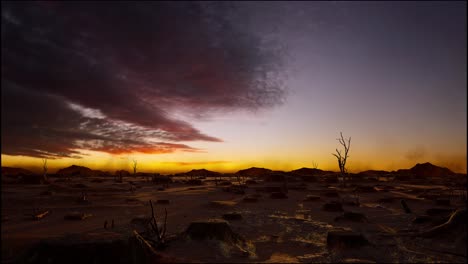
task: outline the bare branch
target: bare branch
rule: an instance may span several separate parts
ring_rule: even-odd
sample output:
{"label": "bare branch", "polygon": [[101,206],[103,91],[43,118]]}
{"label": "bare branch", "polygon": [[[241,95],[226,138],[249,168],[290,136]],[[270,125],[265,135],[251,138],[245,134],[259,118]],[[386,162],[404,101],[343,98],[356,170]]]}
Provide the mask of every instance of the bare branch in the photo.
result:
{"label": "bare branch", "polygon": [[318,163],[314,161],[312,161],[312,165],[314,169],[317,169],[318,167]]}
{"label": "bare branch", "polygon": [[137,160],[135,159],[133,159],[133,164],[134,176],[135,176],[137,168]]}
{"label": "bare branch", "polygon": [[164,222],[163,231],[161,235],[161,240],[164,241],[165,236],[167,228],[167,210],[165,207],[165,218]]}
{"label": "bare branch", "polygon": [[151,200],[150,199],[150,203],[152,214],[152,221],[151,225],[153,229],[153,230],[156,234],[156,235],[159,239],[160,235],[158,228],[157,223],[157,222],[155,217],[153,205]]}
{"label": "bare branch", "polygon": [[344,179],[346,173],[347,173],[346,163],[348,158],[349,158],[348,153],[350,148],[351,138],[350,136],[346,141],[341,131],[340,134],[340,138],[337,139],[344,149],[344,154],[342,154],[341,150],[336,149],[336,154],[332,153],[332,155],[336,157],[339,165],[340,171]]}
{"label": "bare branch", "polygon": [[43,158],[45,159],[42,159],[43,165],[43,180],[47,182],[47,173],[48,169],[47,162],[48,161],[47,158]]}

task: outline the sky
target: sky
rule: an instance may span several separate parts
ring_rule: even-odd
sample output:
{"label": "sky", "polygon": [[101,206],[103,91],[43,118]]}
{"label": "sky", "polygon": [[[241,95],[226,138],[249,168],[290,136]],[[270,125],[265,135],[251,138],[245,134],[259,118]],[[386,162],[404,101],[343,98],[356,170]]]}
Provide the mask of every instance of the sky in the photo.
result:
{"label": "sky", "polygon": [[344,138],[352,137],[347,170],[355,172],[371,169],[393,170],[412,167],[417,163],[429,162],[463,173],[467,170],[467,129],[466,2],[355,2],[117,2],[1,2],[1,62],[2,66],[1,93],[1,165],[39,170],[45,157],[51,171],[75,164],[103,170],[131,169],[134,159],[138,162],[138,171],[170,173],[202,168],[230,172],[253,166],[281,170],[291,170],[316,164],[321,169],[338,171],[336,158],[332,154],[340,145],[337,139],[342,131]]}

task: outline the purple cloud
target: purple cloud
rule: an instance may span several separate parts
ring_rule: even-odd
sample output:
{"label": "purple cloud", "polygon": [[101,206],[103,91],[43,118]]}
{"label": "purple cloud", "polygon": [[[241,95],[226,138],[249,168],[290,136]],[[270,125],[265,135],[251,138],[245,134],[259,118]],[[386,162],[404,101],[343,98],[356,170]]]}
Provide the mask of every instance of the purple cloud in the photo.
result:
{"label": "purple cloud", "polygon": [[202,2],[117,2],[110,4],[102,2],[4,2],[2,6],[2,154],[44,157],[80,156],[79,149],[97,150],[112,153],[142,152],[147,153],[166,153],[174,151],[197,151],[189,146],[174,142],[197,141],[222,142],[219,138],[202,133],[186,121],[175,118],[172,113],[182,110],[190,116],[205,115],[214,110],[231,110],[270,107],[280,103],[285,95],[280,76],[282,53],[272,48],[265,48],[258,36],[235,27],[236,8],[229,4]]}

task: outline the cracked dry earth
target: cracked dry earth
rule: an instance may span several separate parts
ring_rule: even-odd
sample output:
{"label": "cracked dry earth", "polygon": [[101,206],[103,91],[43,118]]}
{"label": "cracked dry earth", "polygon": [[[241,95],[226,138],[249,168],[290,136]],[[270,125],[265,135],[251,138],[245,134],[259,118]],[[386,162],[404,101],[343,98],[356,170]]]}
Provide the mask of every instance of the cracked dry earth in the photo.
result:
{"label": "cracked dry earth", "polygon": [[[155,204],[156,214],[161,221],[165,207],[168,213],[167,219],[168,245],[162,252],[182,262],[256,262],[272,263],[276,262],[325,263],[347,262],[388,263],[416,262],[425,263],[441,262],[452,263],[466,263],[466,225],[464,237],[416,237],[411,235],[431,228],[439,223],[430,221],[418,223],[414,222],[415,217],[426,215],[430,208],[454,209],[466,209],[465,200],[451,199],[448,205],[436,205],[434,199],[420,198],[430,192],[437,193],[438,197],[448,196],[446,187],[383,182],[372,192],[358,193],[359,205],[354,204],[357,195],[351,188],[343,189],[321,183],[291,183],[286,199],[274,199],[262,189],[263,183],[249,185],[243,194],[228,192],[208,179],[200,186],[189,186],[181,182],[171,184],[169,188],[157,190],[162,186],[141,180],[132,182],[137,187],[133,193],[128,182],[116,183],[112,179],[100,178],[101,183],[93,182],[93,178],[76,178],[69,182],[60,182],[49,185],[38,185],[2,184],[2,261],[7,263],[41,240],[62,237],[68,234],[111,234],[126,238],[138,227],[132,224],[132,219],[150,216],[148,201],[169,200],[166,204]],[[181,239],[181,235],[192,222],[223,218],[223,214],[235,212],[241,215],[241,219],[227,220],[232,231],[246,240],[241,244],[213,239],[203,240]],[[335,248],[327,247],[327,234],[333,230],[350,230],[363,235],[369,243],[365,245]],[[343,211],[359,213],[365,216],[365,221],[357,221],[350,219],[334,220],[343,215],[342,211],[324,211],[321,206],[330,201],[342,202]],[[31,220],[26,216],[36,208],[49,209],[51,214],[38,221]],[[63,216],[72,211],[78,211],[91,215],[82,221],[66,221]],[[87,191],[89,203],[82,204],[76,202],[82,191]],[[404,199],[413,212],[406,214],[399,202]],[[103,222],[113,220],[115,224],[113,228],[104,229]],[[256,201],[245,202],[243,197],[256,195]],[[305,200],[308,194],[320,197],[312,201]],[[448,216],[434,216],[443,223]],[[331,191],[339,195],[326,195]],[[364,182],[357,184],[375,186]],[[47,190],[52,191],[47,195],[42,195]]]}

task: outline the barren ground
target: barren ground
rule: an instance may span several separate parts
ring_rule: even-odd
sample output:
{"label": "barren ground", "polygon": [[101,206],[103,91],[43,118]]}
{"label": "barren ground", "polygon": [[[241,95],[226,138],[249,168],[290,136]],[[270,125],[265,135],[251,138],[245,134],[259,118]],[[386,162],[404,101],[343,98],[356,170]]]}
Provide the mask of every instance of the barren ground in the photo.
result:
{"label": "barren ground", "polygon": [[[420,184],[407,184],[387,182],[357,183],[363,185],[377,186],[378,191],[369,193],[358,193],[360,206],[345,204],[354,200],[352,188],[340,189],[336,185],[328,186],[323,183],[290,182],[286,199],[271,199],[269,193],[261,191],[262,183],[248,185],[245,195],[223,191],[224,186],[215,186],[214,181],[206,181],[200,186],[190,186],[182,182],[172,183],[166,190],[158,190],[161,186],[139,179],[131,179],[138,188],[131,193],[129,179],[120,184],[109,178],[100,178],[103,182],[92,182],[98,178],[75,178],[68,182],[57,182],[47,185],[2,184],[2,261],[12,259],[40,240],[77,233],[115,233],[128,236],[136,227],[130,223],[133,218],[150,215],[149,199],[154,202],[158,219],[162,220],[165,207],[168,213],[167,225],[169,245],[163,252],[185,262],[350,262],[358,260],[376,262],[449,262],[466,263],[466,232],[464,238],[444,238],[436,239],[413,237],[406,234],[427,230],[438,223],[413,224],[412,220],[417,216],[425,215],[428,208],[466,208],[465,200],[452,198],[449,205],[436,205],[434,199],[420,198],[423,193],[438,193],[440,197],[450,198],[446,187]],[[243,219],[228,221],[233,231],[246,239],[246,245],[241,250],[234,245],[215,240],[204,241],[173,239],[186,230],[190,223],[198,220],[219,219],[227,212],[239,212]],[[363,234],[371,244],[367,246],[348,249],[327,249],[327,232],[339,228],[353,230]],[[362,213],[368,218],[366,222],[334,221],[343,212],[329,212],[322,210],[322,204],[332,201],[343,201],[343,210]],[[72,210],[92,214],[89,218],[79,221],[64,220],[64,216]],[[50,210],[51,214],[38,221],[32,220],[25,214],[31,214],[36,207]],[[80,204],[76,201],[83,191],[87,192],[90,204]],[[257,202],[243,202],[243,198],[250,194],[261,194]],[[400,203],[403,198],[414,213],[405,214]],[[307,195],[317,195],[321,198],[316,201],[303,201]],[[324,192],[338,190],[339,197],[327,197]],[[170,204],[156,204],[157,199],[168,199]],[[394,197],[393,201],[381,203],[378,199]],[[211,201],[230,201],[215,206]],[[47,190],[52,190],[52,195],[40,195]],[[108,229],[104,229],[104,221],[108,221]],[[76,184],[83,184],[85,188],[77,188]],[[115,224],[115,228],[110,227],[112,219]],[[303,189],[295,188],[301,184]]]}

